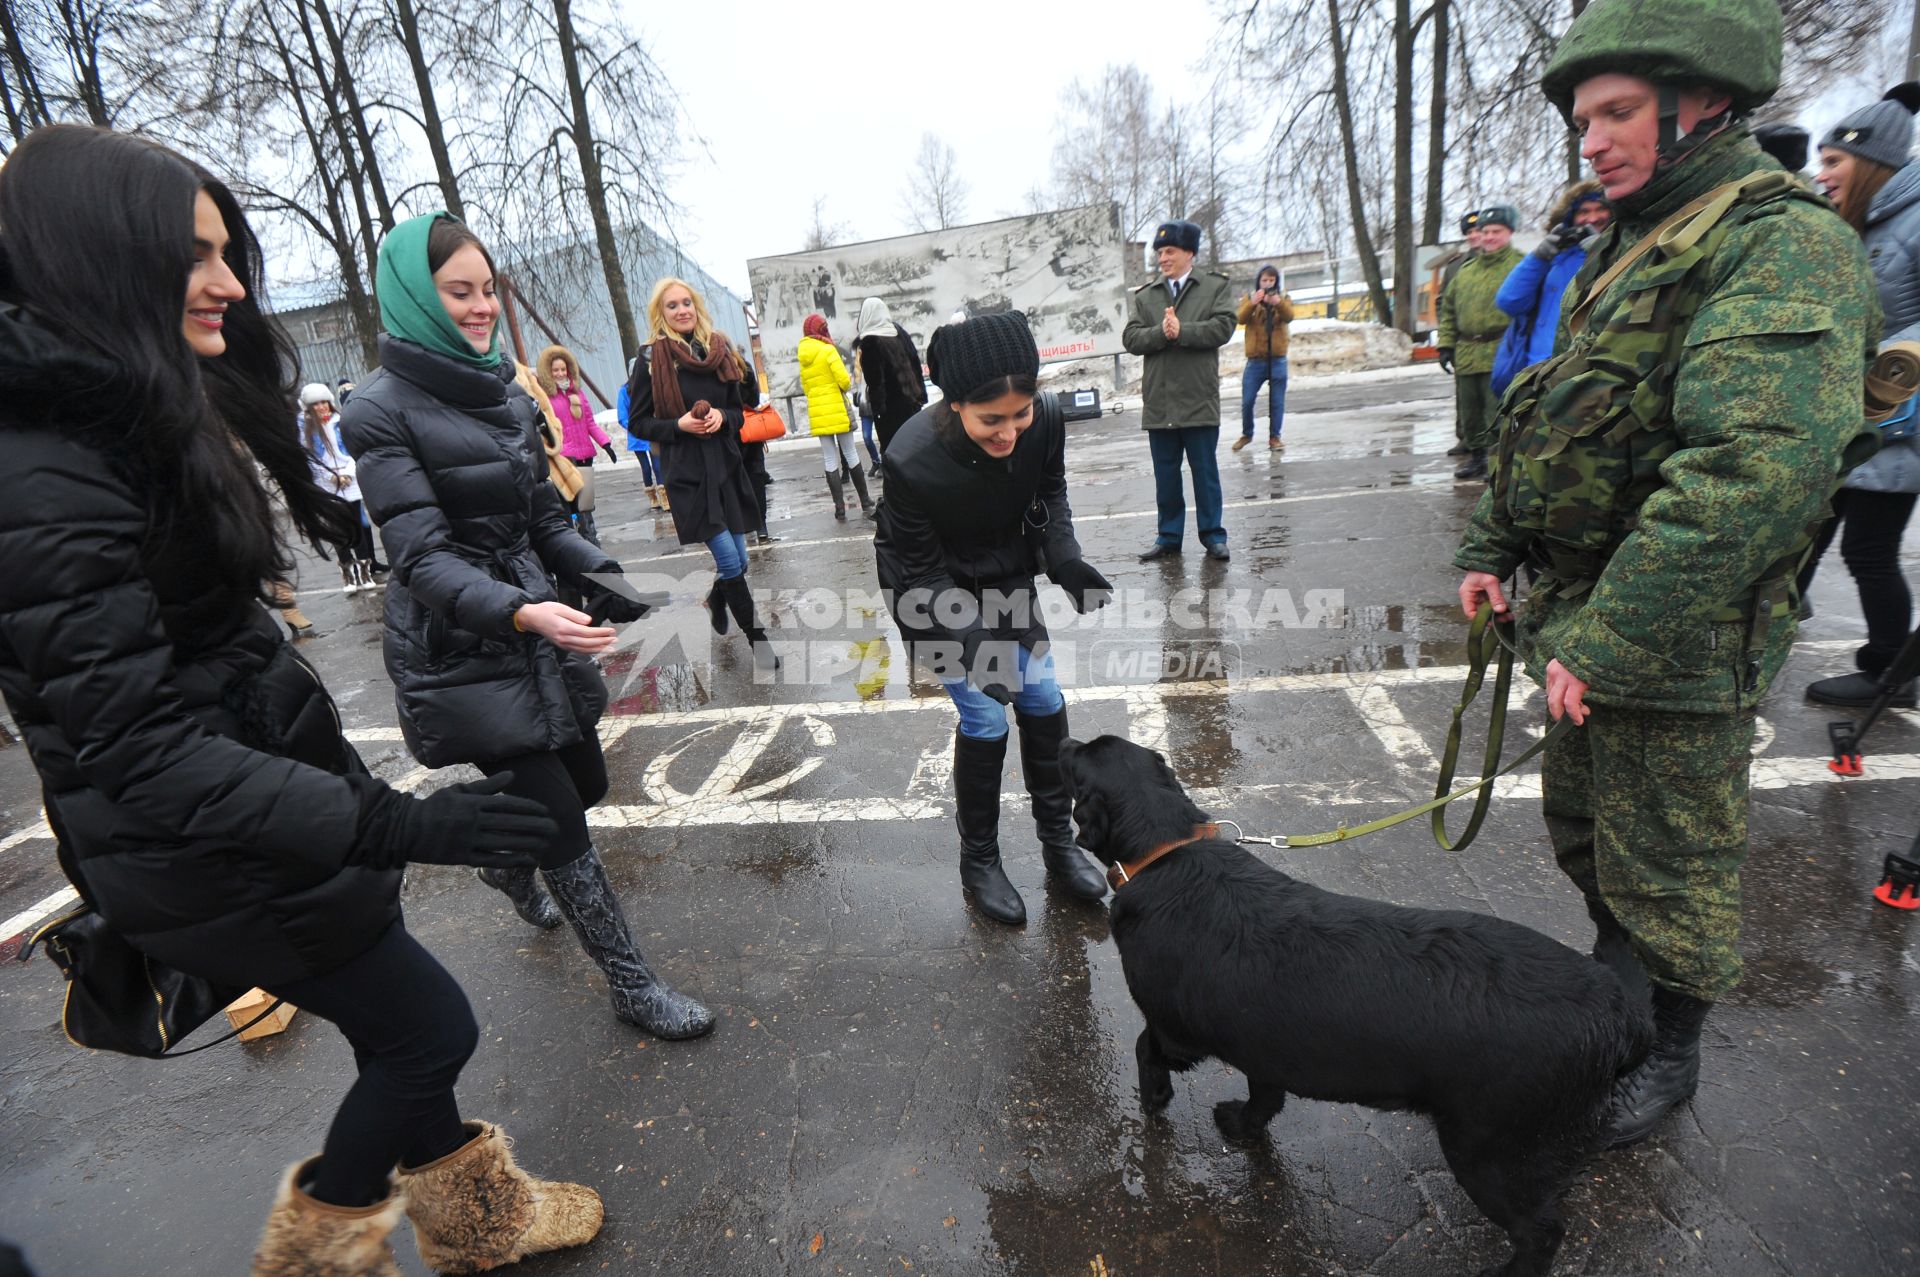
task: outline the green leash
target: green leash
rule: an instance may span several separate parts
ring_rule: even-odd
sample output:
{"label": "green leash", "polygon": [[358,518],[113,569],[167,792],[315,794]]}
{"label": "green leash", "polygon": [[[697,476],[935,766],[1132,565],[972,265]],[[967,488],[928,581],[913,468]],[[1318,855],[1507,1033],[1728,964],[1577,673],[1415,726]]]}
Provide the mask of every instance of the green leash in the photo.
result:
{"label": "green leash", "polygon": [[[1569,717],[1554,723],[1545,735],[1504,767],[1500,765],[1515,652],[1501,631],[1513,623],[1496,617],[1490,605],[1483,604],[1471,625],[1468,638],[1469,668],[1460,701],[1454,709],[1434,799],[1392,815],[1351,827],[1344,825],[1325,833],[1237,839],[1284,848],[1321,846],[1359,838],[1431,813],[1433,835],[1442,849],[1455,852],[1469,845],[1482,825],[1493,795],[1492,782],[1527,763],[1575,726]],[[1464,715],[1479,693],[1489,664],[1497,654],[1495,685],[1481,779],[1451,791],[1462,741]],[[1469,821],[1457,840],[1450,839],[1445,827],[1445,806],[1470,794],[1477,794]]]}

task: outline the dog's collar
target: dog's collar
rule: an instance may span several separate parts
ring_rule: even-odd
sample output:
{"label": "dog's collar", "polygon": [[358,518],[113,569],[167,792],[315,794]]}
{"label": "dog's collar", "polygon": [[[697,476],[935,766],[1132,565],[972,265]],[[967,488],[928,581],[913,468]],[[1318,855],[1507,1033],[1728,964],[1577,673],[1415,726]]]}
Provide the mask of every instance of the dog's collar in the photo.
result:
{"label": "dog's collar", "polygon": [[1195,825],[1190,836],[1158,846],[1131,862],[1116,862],[1108,867],[1107,874],[1108,882],[1115,892],[1138,875],[1145,868],[1173,851],[1198,841],[1219,837],[1221,826],[1217,823]]}

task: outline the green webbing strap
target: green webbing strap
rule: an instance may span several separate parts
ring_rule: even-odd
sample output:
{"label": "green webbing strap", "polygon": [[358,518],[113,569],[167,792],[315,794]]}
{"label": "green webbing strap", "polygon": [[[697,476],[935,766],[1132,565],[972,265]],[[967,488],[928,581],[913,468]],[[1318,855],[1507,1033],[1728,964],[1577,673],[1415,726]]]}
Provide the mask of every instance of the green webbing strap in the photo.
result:
{"label": "green webbing strap", "polygon": [[[1490,605],[1483,604],[1471,625],[1468,639],[1469,669],[1462,695],[1453,715],[1434,799],[1401,812],[1353,827],[1342,826],[1327,833],[1284,836],[1278,841],[1287,848],[1324,845],[1358,838],[1431,813],[1434,836],[1443,849],[1453,851],[1467,847],[1479,829],[1492,799],[1492,782],[1527,763],[1574,726],[1570,718],[1561,718],[1544,736],[1503,768],[1500,761],[1515,652],[1499,631],[1512,621],[1496,619]],[[1488,663],[1499,652],[1482,778],[1450,792],[1461,744],[1464,714],[1480,690]],[[1453,801],[1478,791],[1468,825],[1457,841],[1450,840],[1444,827],[1444,808]]]}

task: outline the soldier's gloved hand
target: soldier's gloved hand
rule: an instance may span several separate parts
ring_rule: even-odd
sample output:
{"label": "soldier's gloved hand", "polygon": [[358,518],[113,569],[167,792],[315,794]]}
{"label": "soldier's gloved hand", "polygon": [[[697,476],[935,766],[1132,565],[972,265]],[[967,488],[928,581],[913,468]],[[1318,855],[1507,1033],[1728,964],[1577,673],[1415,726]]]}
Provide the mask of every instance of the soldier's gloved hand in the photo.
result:
{"label": "soldier's gloved hand", "polygon": [[962,659],[968,685],[1002,705],[1011,705],[1018,688],[1018,657],[1016,645],[995,640],[983,629],[970,633],[963,646]]}
{"label": "soldier's gloved hand", "polygon": [[532,867],[539,863],[533,854],[558,837],[558,827],[540,801],[502,793],[514,777],[511,771],[486,779],[446,787],[422,799],[391,789],[377,797],[371,810],[362,818],[355,844],[345,862],[377,869],[395,869],[406,863],[477,866],[487,868]]}
{"label": "soldier's gloved hand", "polygon": [[1083,614],[1103,607],[1111,600],[1112,588],[1106,577],[1082,559],[1075,558],[1054,566],[1048,574],[1052,581],[1066,591],[1078,612]]}
{"label": "soldier's gloved hand", "polygon": [[1437,354],[1437,361],[1442,371],[1451,376],[1454,372],[1454,347],[1439,347]]}

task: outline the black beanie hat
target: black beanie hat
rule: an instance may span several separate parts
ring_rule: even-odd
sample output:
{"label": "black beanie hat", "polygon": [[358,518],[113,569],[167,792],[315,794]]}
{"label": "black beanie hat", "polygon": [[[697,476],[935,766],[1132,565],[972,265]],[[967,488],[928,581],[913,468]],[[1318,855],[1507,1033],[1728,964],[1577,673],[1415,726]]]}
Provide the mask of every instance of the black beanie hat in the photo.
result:
{"label": "black beanie hat", "polygon": [[970,393],[1001,378],[1038,375],[1039,363],[1038,351],[1026,315],[1018,310],[975,317],[937,329],[929,343],[927,358],[931,379],[948,401],[961,402]]}
{"label": "black beanie hat", "polygon": [[1177,220],[1161,224],[1155,234],[1152,247],[1157,252],[1160,248],[1170,246],[1182,249],[1191,253],[1198,253],[1201,239],[1201,228],[1191,221]]}

